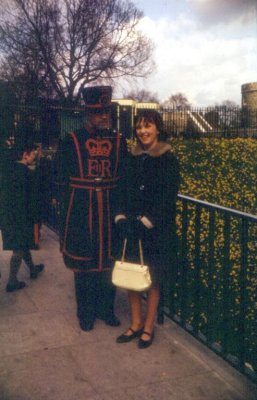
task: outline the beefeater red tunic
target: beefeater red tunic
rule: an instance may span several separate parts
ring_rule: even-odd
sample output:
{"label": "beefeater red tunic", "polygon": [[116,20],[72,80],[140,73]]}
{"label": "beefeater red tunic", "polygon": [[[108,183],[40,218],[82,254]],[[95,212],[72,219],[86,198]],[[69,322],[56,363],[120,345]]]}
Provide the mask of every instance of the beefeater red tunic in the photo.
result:
{"label": "beefeater red tunic", "polygon": [[58,160],[59,182],[62,188],[61,201],[61,248],[66,266],[75,271],[104,271],[110,269],[112,263],[116,240],[113,222],[113,216],[117,211],[118,198],[122,190],[122,176],[125,172],[125,163],[127,150],[125,140],[120,134],[112,130],[108,130],[100,134],[91,134],[84,128],[76,132],[73,132],[65,139],[60,147]]}

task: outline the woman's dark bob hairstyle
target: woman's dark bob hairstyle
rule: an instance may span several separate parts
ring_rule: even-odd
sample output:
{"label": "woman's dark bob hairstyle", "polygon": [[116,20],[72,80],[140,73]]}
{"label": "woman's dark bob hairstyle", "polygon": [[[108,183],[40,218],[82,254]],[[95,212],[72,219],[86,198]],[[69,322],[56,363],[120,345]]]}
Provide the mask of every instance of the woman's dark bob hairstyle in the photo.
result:
{"label": "woman's dark bob hairstyle", "polygon": [[137,126],[143,121],[147,123],[152,123],[156,125],[156,127],[160,134],[159,135],[158,140],[165,141],[167,138],[167,134],[164,130],[163,124],[163,120],[161,115],[158,111],[151,109],[146,109],[139,111],[139,112],[135,117],[135,122],[134,126],[136,131]]}
{"label": "woman's dark bob hairstyle", "polygon": [[24,153],[30,153],[33,151],[38,149],[38,145],[33,142],[29,141],[24,141],[24,142],[16,144],[13,149],[14,157],[15,160],[21,160],[23,156]]}

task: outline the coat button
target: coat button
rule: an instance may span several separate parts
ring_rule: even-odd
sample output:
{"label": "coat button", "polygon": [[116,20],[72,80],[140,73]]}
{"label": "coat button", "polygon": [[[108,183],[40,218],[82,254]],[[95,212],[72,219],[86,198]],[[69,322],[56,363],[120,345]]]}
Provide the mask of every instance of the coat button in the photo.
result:
{"label": "coat button", "polygon": [[144,185],[141,185],[140,188],[141,191],[143,191],[145,187]]}

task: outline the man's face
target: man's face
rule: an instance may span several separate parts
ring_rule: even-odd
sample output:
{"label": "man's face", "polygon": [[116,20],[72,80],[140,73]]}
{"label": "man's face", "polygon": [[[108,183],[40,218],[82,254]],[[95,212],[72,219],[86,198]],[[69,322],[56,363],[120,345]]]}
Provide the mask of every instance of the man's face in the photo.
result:
{"label": "man's face", "polygon": [[111,124],[110,111],[102,111],[104,112],[94,113],[90,113],[88,117],[87,123],[92,129],[101,130],[109,129],[111,126]]}
{"label": "man's face", "polygon": [[24,160],[26,165],[31,165],[35,162],[37,155],[38,157],[38,152],[35,148],[35,150],[33,150],[29,152],[25,152],[23,156],[23,160]]}

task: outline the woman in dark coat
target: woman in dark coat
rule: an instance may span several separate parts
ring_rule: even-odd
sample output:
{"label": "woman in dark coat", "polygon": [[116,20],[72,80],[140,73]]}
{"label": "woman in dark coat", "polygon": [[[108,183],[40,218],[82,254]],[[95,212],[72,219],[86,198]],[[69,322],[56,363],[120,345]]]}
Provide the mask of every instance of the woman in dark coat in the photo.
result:
{"label": "woman in dark coat", "polygon": [[137,116],[135,126],[136,126],[137,144],[132,150],[128,164],[127,183],[127,190],[123,200],[124,206],[120,208],[120,213],[116,216],[115,220],[122,237],[128,237],[128,246],[125,259],[138,262],[139,258],[138,251],[138,239],[142,240],[144,263],[149,265],[153,283],[147,294],[147,307],[146,318],[143,323],[141,312],[141,294],[133,291],[128,292],[132,318],[131,327],[116,339],[118,343],[128,342],[139,336],[139,348],[147,348],[152,343],[154,335],[154,323],[160,296],[160,288],[164,281],[175,275],[176,271],[176,240],[175,209],[179,183],[179,166],[176,158],[171,151],[171,146],[164,141],[163,124],[160,114],[154,110],[144,110]]}
{"label": "woman in dark coat", "polygon": [[2,228],[3,250],[12,250],[13,252],[10,262],[10,270],[8,283],[6,287],[6,292],[12,292],[25,287],[25,282],[17,280],[17,276],[22,260],[24,260],[30,270],[30,278],[35,279],[44,268],[43,264],[34,265],[30,251],[30,249],[37,249],[39,236],[38,227],[38,218],[39,220],[38,205],[35,196],[37,192],[34,179],[34,171],[29,170],[29,166],[33,164],[37,155],[36,145],[28,143],[20,146],[14,150],[16,161],[10,161],[5,165],[5,169],[3,177],[3,205]]}

